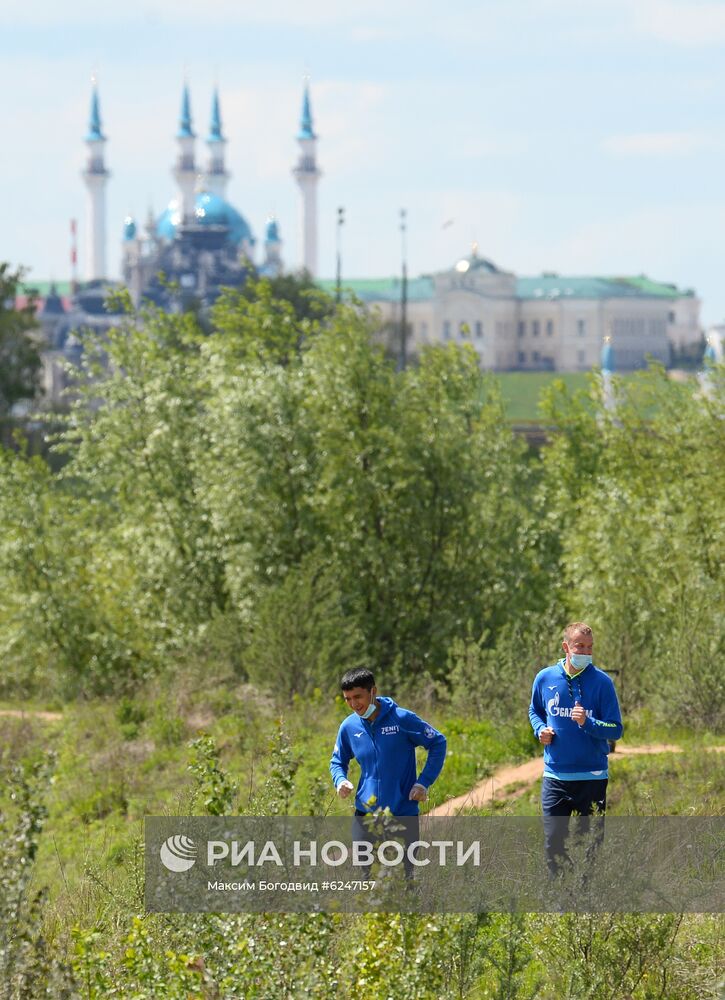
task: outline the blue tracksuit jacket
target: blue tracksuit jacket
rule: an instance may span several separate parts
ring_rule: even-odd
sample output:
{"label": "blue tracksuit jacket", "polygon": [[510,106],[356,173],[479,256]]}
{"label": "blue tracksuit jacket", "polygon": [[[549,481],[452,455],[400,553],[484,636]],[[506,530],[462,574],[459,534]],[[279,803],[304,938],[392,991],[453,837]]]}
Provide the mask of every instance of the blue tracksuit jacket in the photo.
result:
{"label": "blue tracksuit jacket", "polygon": [[[608,764],[608,740],[621,739],[623,728],[617,696],[610,677],[591,663],[568,682],[563,659],[556,664],[540,671],[534,680],[529,716],[536,737],[543,727],[550,726],[556,731],[553,741],[544,747],[544,766],[565,780],[567,773],[573,776],[586,772],[600,772],[606,777]],[[570,717],[577,699],[585,709],[587,716],[587,722],[581,727]]]}
{"label": "blue tracksuit jacket", "polygon": [[[388,807],[395,816],[410,816],[418,814],[418,803],[409,799],[410,790],[416,782],[428,788],[440,774],[446,754],[446,738],[414,713],[399,707],[391,698],[379,697],[380,712],[372,723],[353,713],[341,723],[330,763],[330,770],[335,787],[347,777],[349,763],[354,756],[361,768],[361,776],[356,792],[355,804],[357,809],[367,812]],[[427,749],[429,755],[420,776],[416,776],[415,749],[418,745]]]}

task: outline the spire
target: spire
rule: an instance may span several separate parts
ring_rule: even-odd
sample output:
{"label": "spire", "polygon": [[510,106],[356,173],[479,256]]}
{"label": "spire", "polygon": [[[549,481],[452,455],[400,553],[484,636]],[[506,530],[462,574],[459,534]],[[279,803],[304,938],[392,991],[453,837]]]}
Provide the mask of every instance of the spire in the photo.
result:
{"label": "spire", "polygon": [[261,274],[267,277],[275,277],[281,274],[283,270],[281,255],[282,242],[280,236],[278,223],[274,216],[270,216],[267,221],[265,232],[265,241],[264,245],[265,253],[265,259],[260,269]]}
{"label": "spire", "polygon": [[611,341],[611,337],[606,336],[603,341],[601,355],[601,366],[602,372],[613,373],[615,370],[615,361],[614,350]]}
{"label": "spire", "polygon": [[106,224],[105,189],[110,174],[105,165],[104,153],[106,138],[102,130],[98,92],[96,81],[93,77],[89,124],[85,140],[87,148],[87,156],[85,168],[82,175],[85,182],[88,194],[87,226],[88,230],[86,273],[88,280],[106,279]]}
{"label": "spire", "polygon": [[97,84],[94,78],[93,83],[88,130],[86,141],[103,141],[106,137],[103,135],[100,115],[100,109]]}
{"label": "spire", "polygon": [[311,109],[309,91],[309,85],[306,80],[304,89],[300,129],[297,136],[298,139],[316,139],[317,137],[314,132]]}
{"label": "spire", "polygon": [[601,379],[602,399],[605,410],[610,413],[614,413],[617,408],[617,401],[613,379],[613,375],[615,368],[614,350],[612,346],[612,336],[606,335],[603,340],[601,354]]}
{"label": "spire", "polygon": [[224,141],[224,137],[222,133],[222,127],[218,91],[216,87],[213,94],[211,116],[209,134],[207,142],[220,142]]}
{"label": "spire", "polygon": [[315,278],[317,271],[317,245],[318,241],[317,220],[317,185],[322,173],[317,164],[316,157],[317,136],[314,131],[310,103],[309,82],[305,80],[300,128],[296,137],[300,147],[300,155],[292,172],[300,188],[301,193],[302,249],[302,262],[304,269]]}
{"label": "spire", "polygon": [[717,363],[717,354],[715,344],[715,336],[711,333],[706,340],[706,346],[703,357],[703,368]]}
{"label": "spire", "polygon": [[185,82],[183,89],[182,96],[181,115],[179,125],[179,130],[177,134],[177,138],[194,138],[195,136],[192,128],[192,124],[190,108],[190,100],[188,86]]}

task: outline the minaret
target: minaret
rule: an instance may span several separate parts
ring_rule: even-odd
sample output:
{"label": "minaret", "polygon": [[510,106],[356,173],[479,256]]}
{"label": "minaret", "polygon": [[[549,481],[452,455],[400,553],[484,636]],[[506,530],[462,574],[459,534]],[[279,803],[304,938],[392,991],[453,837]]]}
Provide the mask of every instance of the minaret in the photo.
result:
{"label": "minaret", "polygon": [[181,114],[178,131],[176,137],[178,143],[179,153],[173,173],[179,188],[179,210],[182,224],[188,224],[193,220],[195,205],[195,192],[197,176],[194,153],[195,137],[192,127],[188,86],[185,82],[182,94]]}
{"label": "minaret", "polygon": [[106,278],[106,228],[105,187],[110,174],[104,164],[104,150],[106,139],[102,132],[97,85],[94,78],[93,85],[88,132],[85,137],[88,153],[86,165],[83,176],[88,192],[86,276],[88,281]]}
{"label": "minaret", "polygon": [[227,140],[222,133],[222,128],[218,92],[217,88],[215,88],[212,101],[212,107],[209,134],[206,141],[208,152],[207,168],[205,176],[205,187],[211,193],[225,199],[226,186],[230,175],[225,168],[225,148]]}
{"label": "minaret", "polygon": [[300,129],[296,137],[300,147],[300,154],[297,165],[293,168],[293,174],[300,187],[302,196],[302,221],[303,267],[314,277],[317,273],[317,184],[321,174],[316,162],[316,151],[317,137],[314,132],[310,105],[309,86],[306,82],[304,91]]}

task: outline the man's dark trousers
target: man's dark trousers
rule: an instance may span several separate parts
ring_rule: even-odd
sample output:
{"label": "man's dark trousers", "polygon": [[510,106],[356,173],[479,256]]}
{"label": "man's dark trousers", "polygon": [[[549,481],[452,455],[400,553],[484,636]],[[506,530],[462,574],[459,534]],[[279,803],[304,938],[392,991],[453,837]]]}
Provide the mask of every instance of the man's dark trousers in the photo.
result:
{"label": "man's dark trousers", "polygon": [[[601,818],[595,822],[591,846],[593,852],[601,845],[604,833],[603,819],[606,808],[607,779],[592,779],[565,781],[544,776],[542,786],[542,806],[547,864],[550,874],[554,876],[560,872],[562,864],[567,858],[565,847],[569,825],[565,818],[575,815],[586,817],[597,816]],[[583,837],[590,833],[590,820],[578,823],[578,830]],[[590,861],[594,854],[589,854]]]}

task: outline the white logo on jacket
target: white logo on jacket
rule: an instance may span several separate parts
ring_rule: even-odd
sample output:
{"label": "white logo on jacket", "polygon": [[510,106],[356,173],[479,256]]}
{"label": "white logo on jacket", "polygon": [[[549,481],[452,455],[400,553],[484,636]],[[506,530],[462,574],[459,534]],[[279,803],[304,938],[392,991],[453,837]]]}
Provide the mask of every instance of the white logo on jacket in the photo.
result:
{"label": "white logo on jacket", "polygon": [[[557,691],[554,697],[547,702],[546,705],[547,714],[556,717],[566,717],[571,718],[573,709],[564,707],[559,708],[559,692]],[[594,713],[590,710],[586,710],[586,716],[592,718]]]}
{"label": "white logo on jacket", "polygon": [[390,725],[381,727],[381,735],[393,734],[400,731],[399,725]]}

